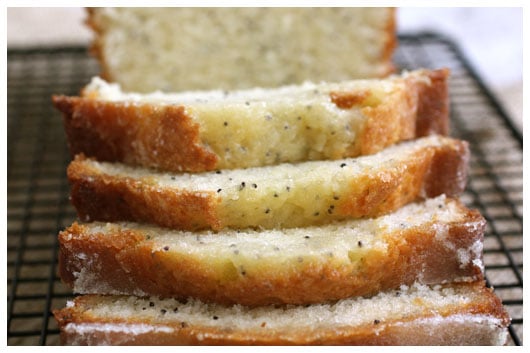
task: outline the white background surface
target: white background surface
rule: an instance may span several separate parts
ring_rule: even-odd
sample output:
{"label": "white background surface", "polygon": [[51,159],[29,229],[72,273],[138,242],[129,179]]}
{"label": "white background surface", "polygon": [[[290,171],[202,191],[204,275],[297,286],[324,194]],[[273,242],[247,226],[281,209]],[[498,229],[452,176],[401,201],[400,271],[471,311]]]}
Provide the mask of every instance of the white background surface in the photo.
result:
{"label": "white background surface", "polygon": [[499,99],[518,127],[522,130],[523,47],[523,8],[400,8],[398,12],[398,29],[402,32],[412,32],[420,30],[432,30],[440,33],[452,39],[461,49],[487,85]]}
{"label": "white background surface", "polygon": [[[489,87],[499,99],[518,126],[522,127],[523,19],[523,8],[411,8],[403,7],[398,9],[398,32],[413,32],[423,30],[435,31],[447,36],[457,43]],[[7,48],[25,46],[48,45],[89,44],[92,35],[84,24],[85,13],[82,8],[7,8]]]}

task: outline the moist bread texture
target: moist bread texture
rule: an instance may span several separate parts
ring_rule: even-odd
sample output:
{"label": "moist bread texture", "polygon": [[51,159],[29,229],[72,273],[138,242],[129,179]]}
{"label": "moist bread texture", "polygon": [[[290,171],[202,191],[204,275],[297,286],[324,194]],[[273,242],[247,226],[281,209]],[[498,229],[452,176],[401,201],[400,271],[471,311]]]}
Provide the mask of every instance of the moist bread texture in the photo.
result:
{"label": "moist bread texture", "polygon": [[332,303],[325,303],[306,306],[270,306],[251,308],[238,305],[224,306],[203,303],[191,298],[184,302],[173,299],[143,298],[123,296],[103,296],[91,295],[78,297],[65,308],[54,313],[60,327],[62,344],[93,345],[333,345],[337,344],[354,345],[502,345],[506,341],[509,319],[499,299],[481,281],[473,283],[430,287],[423,285],[402,286],[399,290],[381,292],[370,298],[357,297]]}
{"label": "moist bread texture", "polygon": [[73,160],[67,170],[72,202],[80,219],[59,234],[59,276],[78,296],[54,313],[64,345],[504,345],[511,321],[500,300],[484,282],[483,245],[486,221],[477,211],[466,208],[458,198],[466,186],[470,151],[467,142],[449,138],[448,69],[417,70],[387,77],[395,69],[391,59],[396,45],[395,9],[388,8],[124,8],[89,8],[87,23],[94,32],[92,51],[101,64],[101,77],[96,77],[76,96],[52,96],[53,105],[62,113],[67,140]]}
{"label": "moist bread texture", "polygon": [[128,91],[150,92],[159,89],[167,92],[200,89],[227,89],[275,86],[300,83],[310,78],[315,81],[339,81],[357,78],[382,77],[393,71],[392,55],[396,46],[395,10],[388,8],[99,8],[89,10],[87,22],[94,33],[92,51],[99,60],[103,77],[111,81],[120,83]]}
{"label": "moist bread texture", "polygon": [[184,299],[191,297],[207,302],[253,306],[273,304],[306,304],[323,302],[355,296],[365,296],[415,283],[436,284],[458,281],[476,281],[483,277],[482,250],[485,221],[478,212],[467,209],[459,201],[440,196],[420,203],[407,205],[392,214],[373,219],[339,222],[317,227],[256,231],[250,230],[238,231],[234,230],[193,232],[174,231],[134,223],[99,223],[75,224],[59,234],[60,249],[59,264],[60,277],[79,294],[119,294],[143,296],[152,295]]}
{"label": "moist bread texture", "polygon": [[63,113],[65,130],[72,155],[81,153],[102,161],[112,161],[176,172],[185,171],[191,172],[252,167],[310,160],[336,159],[376,153],[397,142],[431,134],[447,134],[449,109],[447,86],[448,69],[434,70],[419,70],[380,80],[360,80],[337,83],[308,83],[271,89],[255,89],[229,92],[225,91],[189,92],[177,94],[152,93],[148,94],[126,93],[117,86],[95,78],[84,89],[80,97],[53,96],[54,105]]}
{"label": "moist bread texture", "polygon": [[71,199],[82,221],[128,221],[152,223],[164,227],[189,230],[257,227],[262,228],[289,228],[321,224],[350,218],[373,217],[391,212],[414,200],[445,194],[450,197],[458,196],[463,190],[466,183],[469,153],[467,143],[446,137],[430,136],[388,148],[377,154],[349,159],[285,164],[268,167],[218,171],[196,174],[170,174],[114,163],[98,162],[79,156],[68,167],[68,176],[71,186]]}

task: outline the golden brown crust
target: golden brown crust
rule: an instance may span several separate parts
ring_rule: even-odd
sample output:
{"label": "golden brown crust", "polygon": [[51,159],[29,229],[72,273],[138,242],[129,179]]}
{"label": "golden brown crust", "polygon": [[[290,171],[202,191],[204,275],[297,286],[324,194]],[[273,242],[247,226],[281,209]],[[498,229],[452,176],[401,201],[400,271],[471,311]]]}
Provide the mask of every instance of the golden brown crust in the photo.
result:
{"label": "golden brown crust", "polygon": [[424,136],[432,134],[438,134],[447,135],[449,132],[449,105],[448,78],[450,73],[449,69],[445,68],[444,69],[425,71],[430,81],[430,84],[426,84],[420,81],[414,80],[409,80],[409,85],[415,85],[418,93],[416,128],[415,132],[417,136]]}
{"label": "golden brown crust", "polygon": [[[356,143],[356,154],[363,155],[373,154],[397,142],[433,134],[448,135],[449,107],[447,80],[450,72],[446,69],[438,70],[424,70],[422,75],[429,80],[424,80],[420,77],[414,76],[405,78],[405,88],[387,97],[385,101],[375,107],[369,106],[362,108],[362,112],[367,118],[364,124],[363,131]],[[347,96],[338,101],[344,105],[356,103],[362,97],[352,97],[348,101]]]}
{"label": "golden brown crust", "polygon": [[368,90],[361,90],[359,91],[350,91],[346,92],[342,91],[338,92],[332,91],[329,95],[332,102],[338,107],[342,109],[349,109],[356,105],[362,104],[372,93]]}
{"label": "golden brown crust", "polygon": [[[213,327],[199,326],[192,323],[171,322],[163,324],[140,319],[125,321],[118,319],[105,319],[93,316],[86,310],[97,297],[85,296],[76,298],[74,306],[54,311],[61,333],[62,344],[75,344],[170,345],[404,345],[408,344],[417,345],[481,345],[495,343],[493,338],[497,337],[500,331],[509,324],[509,318],[499,298],[480,281],[468,286],[476,292],[471,302],[457,306],[449,306],[437,312],[427,310],[421,315],[401,319],[376,322],[354,326],[337,326],[331,324],[329,328],[281,330],[281,332],[264,328],[259,330],[223,330]],[[66,326],[70,323],[77,324],[91,323],[96,325],[105,323],[120,324],[145,324],[155,327],[165,327],[173,330],[173,332],[159,330],[136,334],[94,329],[80,333],[75,331],[68,331]],[[491,327],[487,325],[464,320],[452,319],[462,315],[470,315],[485,316],[500,320],[500,327]]]}
{"label": "golden brown crust", "polygon": [[429,198],[444,194],[450,197],[459,195],[464,189],[466,181],[469,154],[467,143],[457,140],[452,140],[439,146],[428,146],[419,150],[400,164],[386,170],[354,177],[350,181],[348,190],[336,205],[333,212],[328,212],[325,216],[315,220],[303,220],[308,224],[301,224],[289,219],[283,221],[266,219],[260,224],[249,224],[247,219],[241,219],[226,213],[222,206],[221,197],[214,191],[190,191],[156,186],[149,178],[133,179],[126,176],[112,176],[93,169],[84,162],[84,156],[77,156],[68,168],[68,178],[71,185],[71,200],[77,211],[80,218],[85,221],[128,221],[145,222],[176,229],[196,230],[209,228],[217,230],[228,227],[292,227],[316,224],[335,219],[370,217],[376,217],[393,211],[417,199],[424,197]]}
{"label": "golden brown crust", "polygon": [[53,101],[56,108],[63,112],[63,122],[72,155],[82,153],[104,161],[122,161],[127,164],[140,165],[167,170],[180,171],[182,166],[189,171],[214,170],[219,158],[201,143],[199,133],[199,126],[186,112],[184,106],[159,106],[147,104],[131,104],[107,102],[76,97],[54,96]]}
{"label": "golden brown crust", "polygon": [[[200,135],[199,125],[190,117],[184,106],[160,106],[156,104],[130,104],[122,102],[108,102],[99,100],[95,97],[76,97],[54,96],[53,103],[62,113],[67,138],[72,155],[80,153],[104,161],[118,162],[176,172],[184,171],[195,172],[215,170],[220,164],[219,156],[205,146]],[[424,75],[432,80],[432,84],[426,84],[421,78],[409,78],[405,80],[405,88],[386,97],[384,102],[373,107],[369,106],[362,108],[362,112],[366,117],[366,121],[356,139],[340,158],[372,154],[400,141],[437,133],[446,135],[448,124],[447,70],[426,71]],[[362,102],[370,96],[370,92],[365,90],[360,92],[352,91],[330,92],[330,98],[339,108],[347,109]],[[239,167],[244,168],[255,163],[252,158],[245,164],[244,160]]]}
{"label": "golden brown crust", "polygon": [[375,217],[395,210],[421,197],[431,198],[441,194],[445,194],[451,197],[457,196],[464,190],[467,178],[469,154],[468,146],[466,142],[453,139],[454,143],[437,146],[432,146],[418,150],[413,156],[394,168],[382,171],[375,176],[366,175],[351,182],[349,194],[337,207],[337,214],[353,217]]}
{"label": "golden brown crust", "polygon": [[467,181],[469,170],[469,165],[470,153],[468,143],[464,141],[460,141],[451,146],[451,148],[446,148],[443,153],[434,153],[430,164],[425,176],[423,186],[424,196],[431,197],[444,193],[451,196],[459,195],[465,188]]}
{"label": "golden brown crust", "polygon": [[86,221],[91,220],[112,220],[125,219],[152,222],[172,228],[197,229],[209,227],[219,228],[219,221],[214,213],[219,200],[215,193],[206,191],[198,193],[190,191],[161,189],[150,184],[147,180],[137,181],[131,178],[118,178],[93,171],[84,164],[76,162],[85,158],[80,154],[69,166],[67,172],[71,185],[71,201],[76,206],[80,218]]}
{"label": "golden brown crust", "polygon": [[[346,264],[334,262],[331,257],[327,263],[308,259],[294,268],[286,269],[286,264],[272,264],[265,259],[259,270],[248,270],[242,274],[234,268],[234,275],[228,279],[220,278],[217,266],[192,255],[176,254],[163,250],[141,230],[123,230],[105,234],[100,233],[90,234],[84,226],[76,223],[59,234],[60,250],[59,272],[63,281],[82,294],[135,294],[140,293],[165,297],[194,297],[206,302],[215,302],[223,304],[240,304],[251,306],[274,304],[310,304],[356,296],[372,295],[380,291],[396,288],[403,284],[409,285],[417,281],[425,284],[477,280],[482,278],[482,271],[472,260],[477,259],[470,249],[477,242],[482,242],[485,221],[478,212],[469,210],[460,205],[461,211],[465,216],[461,221],[447,224],[430,223],[386,234],[387,251],[375,250],[364,255],[361,260]],[[457,253],[464,251],[471,259],[463,265]],[[448,233],[441,240],[437,230],[440,226]],[[76,283],[81,272],[83,277],[80,283]],[[79,253],[85,254],[85,260],[78,257]],[[89,278],[89,282],[82,282]]]}
{"label": "golden brown crust", "polygon": [[407,140],[416,137],[414,129],[416,123],[417,115],[416,107],[417,97],[414,90],[407,89],[393,94],[384,102],[374,107],[368,106],[361,109],[362,113],[366,118],[361,133],[355,143],[355,148],[360,155],[367,155],[375,153],[399,141]]}

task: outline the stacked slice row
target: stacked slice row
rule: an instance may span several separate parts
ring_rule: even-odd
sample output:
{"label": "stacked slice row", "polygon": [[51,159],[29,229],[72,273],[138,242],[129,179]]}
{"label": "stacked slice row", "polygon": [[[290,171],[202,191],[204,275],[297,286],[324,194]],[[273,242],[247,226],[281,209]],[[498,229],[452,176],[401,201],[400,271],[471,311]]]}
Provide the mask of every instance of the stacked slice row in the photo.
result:
{"label": "stacked slice row", "polygon": [[96,78],[79,97],[54,97],[55,106],[63,112],[66,131],[74,158],[68,169],[72,200],[81,220],[59,234],[60,252],[60,277],[81,296],[56,314],[64,344],[504,344],[509,319],[499,299],[484,284],[482,254],[485,220],[458,200],[466,185],[469,154],[468,143],[444,136],[448,131],[447,70],[421,70],[385,79],[302,85],[271,89],[230,92],[158,93],[142,95],[122,92],[119,87]]}

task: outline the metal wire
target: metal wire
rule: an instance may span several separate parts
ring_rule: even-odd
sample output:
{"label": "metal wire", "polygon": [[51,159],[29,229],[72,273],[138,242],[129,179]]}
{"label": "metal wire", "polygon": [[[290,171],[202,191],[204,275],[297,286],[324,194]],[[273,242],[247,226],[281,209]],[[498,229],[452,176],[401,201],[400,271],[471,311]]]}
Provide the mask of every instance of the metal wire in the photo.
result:
{"label": "metal wire", "polygon": [[[70,289],[62,285],[56,274],[57,256],[57,233],[72,223],[76,214],[68,201],[68,187],[64,171],[70,159],[66,146],[60,114],[51,106],[51,94],[75,95],[99,70],[97,63],[88,54],[86,48],[39,48],[27,50],[8,50],[8,86],[7,105],[8,111],[7,192],[7,345],[55,345],[59,343],[58,330],[50,311],[63,307],[67,299],[72,297]],[[516,130],[501,107],[457,47],[449,40],[434,34],[400,35],[400,43],[395,58],[398,67],[406,69],[447,67],[451,69],[450,89],[451,99],[451,135],[469,141],[472,153],[469,184],[462,198],[465,203],[481,212],[488,221],[484,244],[484,258],[487,283],[494,288],[512,318],[508,345],[522,345],[523,267],[522,214],[522,134]]]}
{"label": "metal wire", "polygon": [[8,92],[7,99],[8,127],[7,174],[8,182],[7,205],[7,333],[9,345],[53,345],[59,343],[57,327],[54,320],[50,319],[51,309],[62,307],[72,291],[62,285],[56,274],[57,252],[57,233],[75,219],[75,213],[68,201],[68,189],[65,173],[70,157],[67,150],[60,116],[51,105],[51,94],[76,94],[98,70],[96,63],[87,54],[87,50],[83,48],[67,48],[43,49],[8,50]]}

